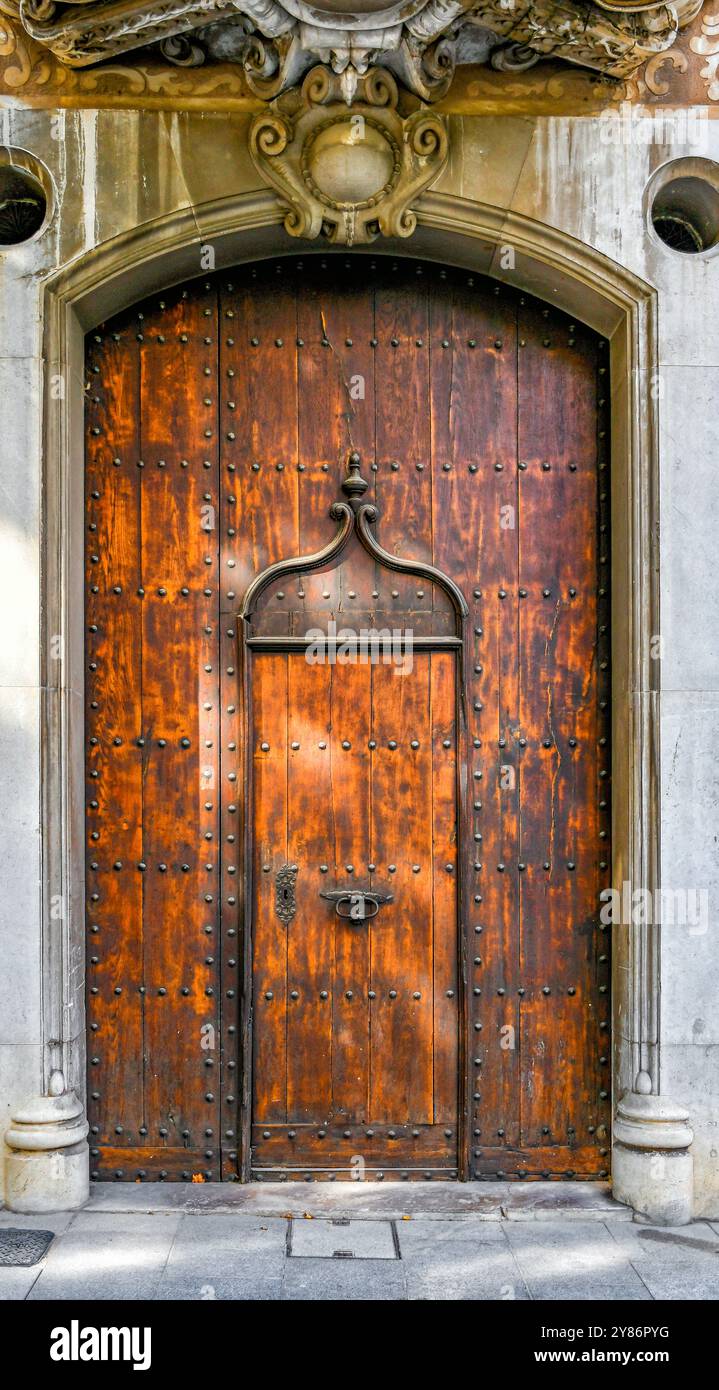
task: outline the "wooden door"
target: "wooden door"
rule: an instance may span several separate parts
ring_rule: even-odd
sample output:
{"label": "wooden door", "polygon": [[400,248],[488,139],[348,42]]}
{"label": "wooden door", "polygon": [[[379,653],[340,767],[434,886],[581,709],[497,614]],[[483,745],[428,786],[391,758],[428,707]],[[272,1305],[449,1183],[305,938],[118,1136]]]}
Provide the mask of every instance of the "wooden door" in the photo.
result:
{"label": "wooden door", "polygon": [[[254,1082],[252,1174],[333,1173],[340,1177],[404,1174],[457,1175],[458,1046],[457,813],[454,652],[423,652],[400,664],[371,664],[356,657],[345,664],[307,662],[305,653],[263,654],[253,659],[253,806],[254,878],[253,911]],[[278,893],[278,882],[289,866],[292,883],[290,906]],[[362,892],[374,889],[383,901],[362,903]]]}
{"label": "wooden door", "polygon": [[[486,1178],[599,1176],[609,1169],[609,941],[599,922],[599,891],[610,882],[610,763],[608,377],[606,345],[577,321],[510,288],[461,271],[379,257],[306,254],[220,274],[166,292],[102,325],[87,338],[86,611],[88,1101],[94,1175],[121,1180],[249,1176],[330,1176],[358,1154],[370,1172]],[[245,651],[240,613],[249,585],[269,566],[325,547],[352,449],[360,452],[379,543],[395,560],[432,565],[452,580],[470,604],[462,654],[430,644],[403,678],[361,664],[311,669],[291,646]],[[434,585],[386,568],[353,543],[335,564],[274,585],[263,609],[264,635],[295,636],[328,622],[404,627],[433,641],[450,630],[448,607]],[[371,861],[384,888],[393,862],[398,892],[365,927],[345,926],[319,893],[319,878],[341,889],[348,863],[368,889]],[[450,808],[443,762],[400,762],[401,740],[434,748],[443,722],[459,789]],[[297,865],[295,909],[281,962],[273,882],[282,864]],[[342,722],[348,691],[366,752]],[[279,992],[287,1012],[284,1045],[274,1003]],[[459,958],[455,996],[443,982]]]}

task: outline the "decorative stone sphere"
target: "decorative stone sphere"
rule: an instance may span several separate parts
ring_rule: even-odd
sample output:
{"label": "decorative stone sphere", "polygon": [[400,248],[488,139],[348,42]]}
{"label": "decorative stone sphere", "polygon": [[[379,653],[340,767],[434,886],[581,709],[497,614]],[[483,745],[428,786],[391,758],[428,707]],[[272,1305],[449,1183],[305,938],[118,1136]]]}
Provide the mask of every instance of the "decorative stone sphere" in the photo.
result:
{"label": "decorative stone sphere", "polygon": [[364,121],[348,119],[337,122],[321,131],[312,143],[308,164],[310,176],[319,191],[334,202],[354,204],[364,202],[379,193],[391,178],[394,167],[394,154],[388,142],[381,133]]}

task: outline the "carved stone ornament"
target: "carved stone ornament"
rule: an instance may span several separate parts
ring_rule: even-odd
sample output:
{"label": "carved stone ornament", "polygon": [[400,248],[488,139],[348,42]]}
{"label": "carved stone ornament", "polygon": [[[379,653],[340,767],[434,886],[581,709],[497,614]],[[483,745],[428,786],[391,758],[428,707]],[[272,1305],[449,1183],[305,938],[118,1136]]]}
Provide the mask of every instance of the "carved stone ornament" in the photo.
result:
{"label": "carved stone ornament", "polygon": [[301,0],[0,0],[0,10],[20,22],[29,35],[70,67],[87,67],[144,46],[172,64],[191,69],[204,63],[235,62],[243,69],[250,92],[268,101],[299,83],[318,61],[345,77],[344,96],[350,100],[360,78],[374,65],[388,69],[423,101],[436,100],[446,94],[457,63],[490,63],[509,74],[522,71],[543,57],[560,58],[616,78],[630,77],[646,60],[671,48],[679,31],[700,12],[703,0],[469,0],[326,0],[317,7]]}
{"label": "carved stone ornament", "polygon": [[295,237],[316,238],[321,232],[332,242],[350,246],[373,241],[378,235],[406,237],[413,233],[417,219],[411,205],[438,176],[447,160],[448,140],[443,119],[415,98],[404,96],[403,105],[415,108],[401,114],[399,89],[390,72],[372,67],[353,87],[349,106],[344,78],[318,66],[307,75],[300,91],[290,91],[253,119],[249,136],[250,150],[258,171],[277,191],[286,210],[284,228]]}

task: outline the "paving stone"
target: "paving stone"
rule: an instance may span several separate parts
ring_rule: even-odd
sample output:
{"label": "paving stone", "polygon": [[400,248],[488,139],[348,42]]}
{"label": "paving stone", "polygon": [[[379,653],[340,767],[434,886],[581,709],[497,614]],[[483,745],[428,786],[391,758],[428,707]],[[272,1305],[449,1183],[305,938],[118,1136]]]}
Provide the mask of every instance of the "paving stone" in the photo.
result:
{"label": "paving stone", "polygon": [[30,1295],[31,1300],[70,1299],[93,1300],[150,1298],[168,1256],[173,1236],[171,1231],[149,1236],[141,1229],[133,1231],[68,1231],[53,1244],[45,1262],[45,1266]]}
{"label": "paving stone", "polygon": [[36,1215],[14,1213],[3,1208],[0,1212],[0,1227],[9,1228],[52,1230],[57,1235],[66,1230],[78,1213],[72,1212],[47,1213]]}
{"label": "paving stone", "polygon": [[[507,1223],[505,1227],[507,1238],[533,1299],[571,1300],[644,1301],[651,1299],[649,1291],[623,1251],[604,1224],[594,1222],[559,1222]],[[625,1222],[617,1225],[624,1231]]]}
{"label": "paving stone", "polygon": [[8,1267],[0,1269],[0,1302],[25,1299],[40,1275],[44,1266],[42,1262],[40,1264],[30,1267]]}
{"label": "paving stone", "polygon": [[[398,1257],[391,1223],[387,1221],[337,1219],[333,1220],[300,1220],[291,1222],[291,1257],[298,1258],[315,1256],[329,1258],[376,1258],[394,1260]],[[347,1252],[347,1256],[336,1256],[337,1251]]]}
{"label": "paving stone", "polygon": [[143,1238],[172,1240],[182,1224],[184,1214],[180,1211],[176,1212],[134,1213],[90,1212],[84,1209],[71,1217],[68,1226],[68,1234],[74,1238],[86,1235],[100,1235],[107,1232],[117,1235],[139,1236]]}
{"label": "paving stone", "polygon": [[48,1253],[47,1267],[66,1265],[70,1270],[84,1252],[102,1268],[119,1267],[124,1262],[136,1262],[146,1268],[151,1264],[162,1268],[167,1258],[175,1237],[176,1225],[167,1223],[147,1225],[151,1219],[137,1216],[131,1225],[121,1228],[103,1225],[95,1229],[74,1225],[55,1239]]}
{"label": "paving stone", "polygon": [[617,1247],[634,1268],[655,1299],[677,1300],[682,1299],[715,1301],[719,1299],[719,1238],[709,1222],[699,1222],[676,1228],[658,1227],[637,1223],[610,1230]]}
{"label": "paving stone", "polygon": [[310,1301],[382,1301],[406,1299],[406,1278],[401,1262],[382,1260],[340,1260],[307,1258],[295,1261],[291,1259],[287,1261],[284,1278],[283,1300]]}
{"label": "paving stone", "polygon": [[719,1301],[718,1272],[714,1271],[713,1276],[699,1268],[679,1265],[672,1268],[648,1264],[637,1267],[643,1282],[652,1298],[661,1301],[666,1300]]}
{"label": "paving stone", "polygon": [[[147,1212],[167,1210],[184,1210],[192,1199],[191,1188],[195,1185],[188,1183],[171,1183],[99,1182],[90,1184],[90,1195],[83,1212]],[[222,1192],[227,1184],[206,1184],[216,1192]]]}
{"label": "paving stone", "polygon": [[234,1300],[453,1301],[573,1300],[644,1301],[667,1299],[717,1300],[719,1296],[719,1224],[706,1221],[675,1229],[616,1219],[597,1221],[594,1211],[583,1222],[573,1215],[529,1217],[524,1220],[487,1220],[483,1213],[433,1212],[396,1223],[401,1259],[369,1256],[378,1229],[386,1240],[392,1229],[386,1217],[365,1221],[352,1217],[350,1227],[333,1227],[326,1216],[316,1221],[294,1220],[294,1232],[307,1249],[327,1237],[364,1243],[368,1258],[318,1258],[315,1253],[287,1259],[288,1220],[282,1216],[257,1215],[241,1209],[222,1214],[211,1208],[195,1214],[171,1205],[158,1211],[113,1211],[107,1207],[49,1218],[0,1213],[6,1224],[56,1230],[56,1237],[42,1265],[26,1269],[0,1269],[0,1298],[38,1300],[131,1300],[147,1298],[170,1301]]}
{"label": "paving stone", "polygon": [[514,1262],[509,1262],[506,1268],[495,1267],[485,1270],[468,1267],[437,1271],[428,1266],[423,1269],[407,1269],[406,1274],[408,1299],[412,1301],[428,1300],[435,1301],[530,1301],[531,1297],[526,1284]]}
{"label": "paving stone", "polygon": [[527,1301],[530,1294],[504,1230],[501,1226],[489,1227],[483,1222],[467,1222],[428,1223],[410,1233],[405,1226],[400,1233],[400,1242],[409,1298],[463,1301],[471,1300],[486,1301],[492,1300]]}
{"label": "paving stone", "polygon": [[687,1226],[669,1227],[634,1222],[627,1226],[623,1224],[616,1227],[609,1222],[607,1227],[615,1243],[627,1258],[640,1258],[649,1257],[673,1263],[678,1259],[688,1261],[700,1255],[714,1255],[715,1262],[719,1263],[715,1252],[719,1251],[719,1238],[709,1222],[696,1222]]}
{"label": "paving stone", "polygon": [[151,1297],[158,1279],[167,1261],[175,1234],[175,1224],[138,1215],[131,1222],[123,1223],[117,1229],[101,1222],[95,1230],[84,1220],[74,1224],[54,1241],[46,1258],[43,1271],[32,1290],[32,1299],[69,1298],[87,1299],[130,1298]]}
{"label": "paving stone", "polygon": [[99,1301],[132,1301],[153,1299],[160,1275],[143,1275],[139,1272],[129,1275],[126,1269],[115,1273],[105,1270],[101,1275],[86,1273],[84,1277],[78,1272],[77,1277],[57,1276],[44,1273],[37,1281],[28,1295],[27,1301],[44,1301],[75,1300],[92,1302]]}
{"label": "paving stone", "polygon": [[187,1283],[212,1284],[222,1276],[241,1280],[247,1270],[263,1272],[267,1275],[280,1275],[286,1258],[287,1221],[280,1218],[260,1218],[236,1215],[231,1218],[209,1215],[185,1215],[175,1237],[167,1262],[165,1277]]}
{"label": "paving stone", "polygon": [[404,1223],[399,1233],[400,1248],[408,1283],[408,1295],[411,1299],[434,1298],[442,1300],[527,1300],[530,1295],[502,1226],[468,1219],[464,1222],[430,1223]]}
{"label": "paving stone", "polygon": [[472,1249],[497,1246],[502,1250],[509,1251],[503,1223],[490,1223],[474,1216],[468,1216],[460,1219],[425,1221],[421,1219],[404,1220],[395,1223],[402,1258],[407,1259],[417,1256],[431,1258],[449,1248],[463,1249],[468,1246]]}
{"label": "paving stone", "polygon": [[259,1272],[246,1261],[245,1269],[230,1276],[223,1272],[213,1278],[201,1279],[195,1274],[189,1274],[185,1277],[175,1277],[166,1273],[160,1278],[153,1296],[155,1301],[277,1301],[282,1298],[283,1281],[282,1272],[270,1276]]}
{"label": "paving stone", "polygon": [[226,1215],[186,1213],[181,1218],[177,1239],[178,1243],[195,1241],[223,1243],[250,1242],[254,1248],[285,1250],[288,1225],[287,1219],[283,1217],[268,1218],[235,1213],[230,1220]]}

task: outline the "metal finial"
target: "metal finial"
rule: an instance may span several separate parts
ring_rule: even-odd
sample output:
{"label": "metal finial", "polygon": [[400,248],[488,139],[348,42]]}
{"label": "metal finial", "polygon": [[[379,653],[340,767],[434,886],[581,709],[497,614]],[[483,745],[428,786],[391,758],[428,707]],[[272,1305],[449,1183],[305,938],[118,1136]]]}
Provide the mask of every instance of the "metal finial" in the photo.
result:
{"label": "metal finial", "polygon": [[360,455],[354,450],[350,455],[348,461],[348,473],[341,485],[343,491],[355,508],[368,488],[368,483],[360,474]]}

